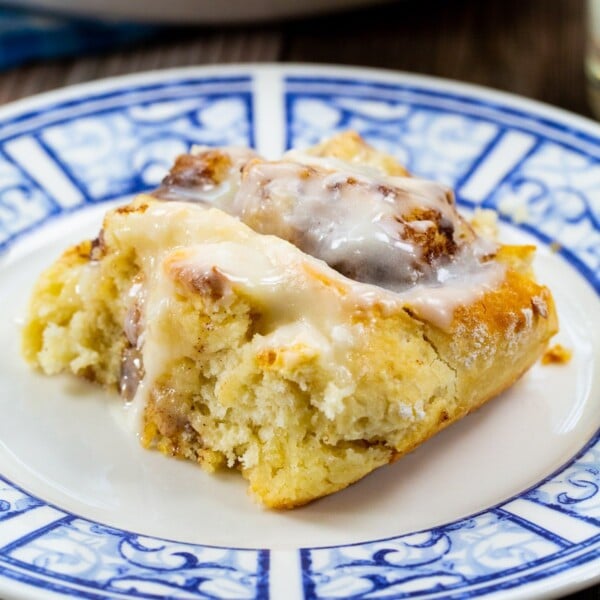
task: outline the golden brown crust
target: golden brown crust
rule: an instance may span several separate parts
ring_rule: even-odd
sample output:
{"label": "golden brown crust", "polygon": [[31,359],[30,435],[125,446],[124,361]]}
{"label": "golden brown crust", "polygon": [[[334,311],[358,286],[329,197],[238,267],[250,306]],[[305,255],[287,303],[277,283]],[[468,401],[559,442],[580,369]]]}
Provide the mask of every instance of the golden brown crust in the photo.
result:
{"label": "golden brown crust", "polygon": [[566,348],[560,344],[555,344],[544,352],[541,361],[542,365],[558,364],[561,365],[569,363],[572,357],[573,351],[567,348]]}
{"label": "golden brown crust", "polygon": [[[404,231],[404,238],[418,245],[422,250],[423,259],[429,264],[443,256],[448,257],[454,256],[458,248],[458,246],[454,239],[454,228],[450,225],[445,225],[440,212],[433,209],[413,209],[410,214],[404,217],[408,224]],[[429,221],[434,225],[425,229],[410,227],[411,221]]]}
{"label": "golden brown crust", "polygon": [[173,166],[170,170],[168,175],[164,178],[162,184],[166,186],[195,187],[210,185],[218,185],[227,177],[229,170],[232,166],[232,161],[228,154],[215,150],[208,150],[199,154],[184,154],[177,157]]}
{"label": "golden brown crust", "polygon": [[148,202],[140,201],[136,201],[138,202],[133,202],[123,206],[117,207],[115,210],[118,214],[143,213],[148,209]]}
{"label": "golden brown crust", "polygon": [[427,324],[425,328],[427,337],[431,340],[440,356],[457,374],[457,392],[462,408],[459,415],[466,414],[509,387],[540,357],[548,341],[558,330],[558,322],[553,300],[549,290],[528,277],[509,268],[502,284],[469,306],[462,306],[457,309],[449,332],[441,331]]}
{"label": "golden brown crust", "polygon": [[390,175],[397,176],[405,176],[409,175],[408,171],[401,165],[397,161],[394,157],[383,152],[376,150],[368,144],[365,141],[359,134],[354,131],[345,131],[330,138],[313,147],[309,151],[311,155],[326,157],[331,157],[346,161],[379,168]]}

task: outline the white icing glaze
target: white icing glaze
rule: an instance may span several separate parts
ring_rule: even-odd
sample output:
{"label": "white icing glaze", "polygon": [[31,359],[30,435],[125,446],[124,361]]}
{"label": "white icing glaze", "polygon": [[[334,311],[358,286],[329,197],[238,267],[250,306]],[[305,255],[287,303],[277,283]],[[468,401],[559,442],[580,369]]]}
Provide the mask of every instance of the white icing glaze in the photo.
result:
{"label": "white icing glaze", "polygon": [[[345,278],[331,272],[323,262],[308,256],[299,259],[297,255],[281,251],[288,246],[271,246],[269,237],[260,237],[254,247],[246,243],[224,242],[203,244],[178,253],[175,259],[169,259],[169,267],[190,280],[208,279],[215,270],[234,288],[240,289],[266,310],[269,321],[267,329],[275,331],[278,337],[273,339],[290,341],[290,330],[277,333],[279,328],[292,322],[303,322],[305,327],[311,326],[329,341],[339,346],[352,344],[354,337],[345,326],[347,315],[358,307],[367,309],[376,304],[391,313],[407,306],[419,318],[444,329],[449,329],[456,306],[468,306],[499,285],[504,277],[505,269],[500,263],[491,262],[458,271],[443,270],[441,278],[443,283],[420,283],[399,293]],[[333,287],[322,282],[328,280],[338,282],[340,293],[332,294]],[[297,275],[306,272],[307,264],[314,275],[310,280]]]}
{"label": "white icing glaze", "polygon": [[132,400],[123,403],[124,415],[124,419],[120,419],[120,422],[125,429],[139,436],[143,433],[143,418],[148,399],[148,393],[147,384],[148,378],[146,377],[140,381]]}
{"label": "white icing glaze", "polygon": [[[253,243],[226,241],[189,247],[175,252],[165,260],[165,268],[172,278],[193,283],[207,281],[217,273],[222,280],[219,284],[221,289],[236,289],[251,299],[261,310],[261,328],[265,336],[273,333],[272,341],[284,346],[290,342],[291,330],[280,329],[292,323],[304,322],[307,332],[312,325],[314,331],[328,339],[336,326],[344,323],[344,301],[317,277],[310,277],[306,266],[328,279],[327,267],[319,261],[310,258],[308,263],[286,244],[272,244],[272,237],[254,237]],[[219,302],[227,302],[229,297],[225,293]],[[293,331],[294,335],[301,335],[301,329]]]}
{"label": "white icing glaze", "polygon": [[[310,167],[298,162],[256,162],[247,166],[242,183],[229,211],[257,231],[276,235],[290,241],[306,252],[324,260],[332,267],[351,278],[399,291],[422,280],[435,281],[439,264],[449,264],[455,254],[469,254],[467,241],[471,241],[475,236],[455,210],[450,191],[445,187],[428,181],[407,177],[386,177],[371,169],[375,175],[365,175],[366,170],[340,161],[312,158]],[[447,253],[432,257],[422,235],[428,230],[440,232],[446,237]],[[431,222],[429,213],[422,219],[418,218],[418,211],[437,214],[438,223]],[[313,162],[340,167],[336,170],[312,166]]]}
{"label": "white icing glaze", "polygon": [[[452,192],[443,185],[411,177],[391,177],[374,167],[348,163],[335,158],[321,158],[293,151],[287,153],[282,161],[270,162],[258,160],[253,152],[242,149],[223,148],[218,150],[229,156],[232,166],[225,180],[217,186],[198,188],[167,188],[168,197],[196,201],[219,208],[239,218],[258,232],[276,235],[293,243],[305,252],[321,259],[340,272],[355,280],[378,285],[377,291],[359,295],[364,299],[375,295],[381,300],[383,288],[399,293],[393,304],[401,298],[420,317],[444,328],[448,328],[455,306],[471,304],[487,290],[497,286],[505,271],[496,263],[482,263],[482,258],[495,252],[496,244],[476,235],[455,209]],[[443,248],[431,248],[431,238],[437,236]],[[242,252],[238,258],[247,269],[252,267]],[[210,149],[198,148],[194,155],[201,156]]]}
{"label": "white icing glaze", "polygon": [[452,192],[443,185],[412,177],[392,177],[373,167],[353,164],[333,158],[316,157],[296,152],[287,153],[282,161],[268,162],[255,159],[255,155],[222,148],[223,153],[231,153],[232,168],[227,179],[215,188],[205,189],[172,187],[160,190],[160,196],[196,201],[219,208],[237,217],[258,232],[276,235],[293,243],[305,252],[321,259],[346,276],[359,281],[373,284],[399,292],[421,282],[437,285],[449,277],[459,279],[462,272],[470,273],[478,267],[482,257],[494,253],[496,245],[477,236],[455,209]]}
{"label": "white icing glaze", "polygon": [[479,269],[462,273],[447,280],[443,284],[433,285],[419,284],[411,289],[401,292],[400,295],[407,306],[411,308],[415,316],[440,328],[446,330],[450,327],[456,308],[460,306],[469,306],[479,299],[486,293],[497,287],[505,277],[505,269],[503,265],[494,262],[484,265]]}
{"label": "white icing glaze", "polygon": [[144,312],[143,308],[145,297],[145,289],[143,285],[140,281],[136,281],[131,286],[128,292],[127,297],[129,301],[129,307],[127,311],[123,326],[125,334],[130,345],[139,349],[139,341],[144,329],[142,320]]}
{"label": "white icing glaze", "polygon": [[[408,306],[418,317],[442,327],[449,327],[456,306],[472,303],[503,277],[503,268],[494,262],[487,265],[471,264],[472,270],[439,269],[445,284],[421,282],[409,289],[397,292],[349,279],[329,268],[325,262],[300,252],[290,244],[267,235],[257,235],[237,220],[218,210],[201,208],[190,203],[168,202],[150,204],[140,218],[127,220],[127,227],[115,228],[115,235],[134,239],[144,278],[143,284],[133,281],[130,292],[131,300],[143,306],[144,334],[139,335],[133,323],[128,325],[131,344],[143,353],[143,378],[129,407],[131,425],[140,431],[144,407],[157,380],[173,356],[186,355],[176,336],[170,336],[167,345],[159,337],[166,334],[155,329],[163,314],[170,314],[177,284],[216,286],[215,303],[229,303],[234,296],[233,291],[249,298],[262,312],[260,331],[251,341],[256,349],[285,348],[285,360],[295,361],[298,353],[312,353],[330,370],[332,386],[328,389],[320,408],[329,419],[335,416],[345,396],[352,393],[351,379],[345,366],[349,350],[360,345],[363,324],[352,324],[352,314],[377,307],[392,314]],[[210,296],[211,289],[202,289]]]}
{"label": "white icing glaze", "polygon": [[237,193],[241,179],[241,172],[244,166],[250,161],[259,157],[253,150],[243,147],[229,147],[213,148],[206,146],[194,146],[191,151],[191,155],[200,159],[204,157],[218,153],[227,158],[231,163],[226,173],[220,181],[216,182],[209,175],[204,177],[198,176],[194,178],[194,169],[190,167],[177,174],[168,176],[163,184],[154,194],[158,197],[165,200],[181,200],[218,207],[228,212],[227,208]]}

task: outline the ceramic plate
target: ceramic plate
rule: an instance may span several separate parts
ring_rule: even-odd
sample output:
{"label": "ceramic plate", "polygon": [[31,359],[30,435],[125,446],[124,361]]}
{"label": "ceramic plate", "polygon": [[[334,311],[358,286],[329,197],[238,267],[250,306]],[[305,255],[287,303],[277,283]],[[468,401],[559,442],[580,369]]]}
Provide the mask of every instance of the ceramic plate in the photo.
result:
{"label": "ceramic plate", "polygon": [[[236,66],[168,71],[97,82],[20,102],[0,110],[0,545],[0,598],[41,598],[70,595],[92,598],[271,598],[275,599],[529,597],[563,594],[593,583],[600,575],[600,335],[600,129],[592,122],[534,103],[485,90],[428,78],[366,70],[308,66]],[[271,158],[290,146],[303,147],[349,127],[395,156],[415,174],[452,185],[465,212],[483,206],[499,211],[503,240],[538,244],[536,272],[553,289],[562,325],[556,341],[573,350],[573,359],[564,366],[536,366],[509,391],[393,465],[381,469],[344,491],[289,513],[261,509],[247,496],[245,482],[236,474],[209,475],[193,465],[142,450],[123,422],[119,398],[69,377],[48,378],[32,373],[19,357],[19,328],[32,284],[39,272],[69,244],[97,232],[105,209],[157,184],[176,155],[196,144],[250,144]]]}
{"label": "ceramic plate", "polygon": [[166,24],[215,23],[237,23],[305,16],[379,3],[386,0],[303,0],[299,2],[295,0],[227,0],[227,2],[216,2],[212,0],[143,0],[103,0],[99,2],[95,0],[31,0],[6,0],[2,3],[15,5],[20,8],[27,7],[43,11],[65,13],[72,16],[110,20],[125,20]]}

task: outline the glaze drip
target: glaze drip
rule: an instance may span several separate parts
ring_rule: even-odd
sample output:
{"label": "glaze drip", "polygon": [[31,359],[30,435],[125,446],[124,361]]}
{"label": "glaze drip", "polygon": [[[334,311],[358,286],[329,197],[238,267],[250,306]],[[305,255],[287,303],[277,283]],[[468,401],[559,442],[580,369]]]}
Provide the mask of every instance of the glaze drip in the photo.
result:
{"label": "glaze drip", "polygon": [[192,201],[218,208],[236,217],[259,233],[275,235],[289,241],[305,252],[324,261],[337,271],[354,280],[379,286],[397,292],[407,290],[419,283],[437,285],[460,280],[463,274],[472,274],[484,261],[495,254],[495,244],[478,237],[457,211],[452,191],[444,185],[408,176],[389,176],[377,168],[290,151],[281,161],[263,161],[251,150],[235,148],[212,149],[198,148],[192,154],[180,156],[155,195],[163,199]]}

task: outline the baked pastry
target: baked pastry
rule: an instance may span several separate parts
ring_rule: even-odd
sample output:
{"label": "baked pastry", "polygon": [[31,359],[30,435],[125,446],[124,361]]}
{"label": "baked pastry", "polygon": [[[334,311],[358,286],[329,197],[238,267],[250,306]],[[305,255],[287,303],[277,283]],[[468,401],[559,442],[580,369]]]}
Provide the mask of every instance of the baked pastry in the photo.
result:
{"label": "baked pastry", "polygon": [[538,359],[558,325],[550,291],[534,281],[530,268],[533,246],[503,246],[480,235],[457,213],[452,192],[444,186],[410,177],[393,159],[370,148],[355,134],[345,134],[302,154],[292,152],[279,161],[264,161],[250,150],[201,148],[178,159],[159,190],[108,212],[98,237],[69,249],[41,276],[34,289],[23,334],[23,350],[28,362],[47,374],[66,371],[119,389],[136,416],[144,446],[198,462],[209,471],[224,466],[240,469],[254,495],[268,507],[291,508],[339,490],[407,452],[511,385]]}

